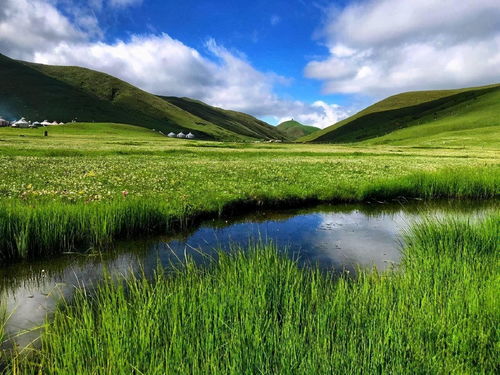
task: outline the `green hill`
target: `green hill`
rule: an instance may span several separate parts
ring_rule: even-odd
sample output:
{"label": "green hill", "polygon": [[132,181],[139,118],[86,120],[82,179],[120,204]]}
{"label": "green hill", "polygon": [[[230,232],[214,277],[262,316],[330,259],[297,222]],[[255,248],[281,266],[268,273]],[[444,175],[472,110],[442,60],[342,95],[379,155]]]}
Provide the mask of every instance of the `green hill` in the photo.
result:
{"label": "green hill", "polygon": [[290,140],[295,140],[302,137],[309,135],[316,132],[320,130],[320,129],[313,126],[304,125],[292,119],[293,120],[286,121],[279,124],[276,128],[286,135]]}
{"label": "green hill", "polygon": [[[46,119],[67,122],[75,118],[82,122],[110,122],[132,124],[167,132],[192,131],[200,138],[226,140],[242,140],[282,137],[272,126],[248,115],[233,116],[234,126],[228,127],[223,123],[215,123],[205,119],[214,117],[204,116],[200,117],[200,111],[196,114],[175,105],[155,95],[148,93],[110,75],[79,67],[53,66],[16,61],[0,54],[0,99],[0,115],[12,118],[23,116],[29,119],[40,121]],[[227,116],[227,112],[205,105],[205,109],[213,113],[220,112],[222,117]],[[245,119],[238,121],[238,116]]]}
{"label": "green hill", "polygon": [[470,139],[471,132],[480,137],[479,128],[488,128],[487,132],[494,131],[493,127],[500,127],[500,84],[454,90],[445,90],[410,92],[400,94],[389,97],[340,122],[313,134],[300,138],[299,141],[342,143],[361,142],[367,143],[404,144],[414,144],[426,143],[426,139],[432,137],[432,145],[460,145],[478,143],[478,138]]}
{"label": "green hill", "polygon": [[188,112],[197,116],[205,121],[216,124],[225,129],[248,137],[259,138],[263,137],[277,139],[283,139],[284,137],[275,127],[244,113],[214,107],[200,101],[188,98],[171,97],[159,96],[164,100]]}

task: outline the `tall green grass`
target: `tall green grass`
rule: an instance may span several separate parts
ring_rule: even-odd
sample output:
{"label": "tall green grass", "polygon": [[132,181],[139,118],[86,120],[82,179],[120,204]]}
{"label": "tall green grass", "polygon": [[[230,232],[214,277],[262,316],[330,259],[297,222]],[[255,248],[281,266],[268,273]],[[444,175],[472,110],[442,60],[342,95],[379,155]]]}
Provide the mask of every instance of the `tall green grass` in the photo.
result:
{"label": "tall green grass", "polygon": [[3,301],[0,301],[0,345],[4,342],[5,338],[5,325],[7,321],[7,316],[6,307]]}
{"label": "tall green grass", "polygon": [[498,301],[500,258],[498,240],[500,216],[496,215],[476,222],[462,220],[430,221],[417,226],[407,236],[404,260],[400,268],[382,273],[368,270],[360,271],[357,277],[328,275],[314,268],[300,269],[295,261],[282,257],[271,245],[256,247],[247,252],[223,254],[204,267],[188,262],[184,267],[166,273],[160,268],[154,279],[132,278],[121,283],[103,282],[93,294],[81,289],[70,304],[60,307],[43,335],[41,349],[37,354],[16,360],[16,370],[49,374],[394,374],[498,374],[500,307]]}
{"label": "tall green grass", "polygon": [[313,190],[269,191],[266,196],[249,197],[241,196],[236,198],[229,196],[223,198],[208,194],[196,203],[179,201],[168,202],[152,197],[113,200],[90,203],[64,203],[60,201],[52,201],[35,205],[21,203],[16,200],[4,200],[0,206],[0,261],[48,256],[75,249],[83,249],[105,245],[117,238],[138,234],[161,232],[178,229],[178,227],[206,214],[216,215],[228,210],[237,211],[258,206],[269,206],[274,207],[295,205],[309,201],[363,201],[371,199],[388,199],[402,196],[406,197],[472,199],[485,199],[497,197],[499,190],[499,175],[486,169],[447,169],[436,172],[420,172],[396,178],[379,179],[363,183],[353,180],[347,184],[340,184],[320,193]]}
{"label": "tall green grass", "polygon": [[0,374],[2,374],[4,370],[4,367],[8,364],[9,360],[6,351],[3,350],[3,346],[6,340],[6,334],[5,329],[7,322],[8,318],[6,306],[5,302],[2,300],[0,300]]}

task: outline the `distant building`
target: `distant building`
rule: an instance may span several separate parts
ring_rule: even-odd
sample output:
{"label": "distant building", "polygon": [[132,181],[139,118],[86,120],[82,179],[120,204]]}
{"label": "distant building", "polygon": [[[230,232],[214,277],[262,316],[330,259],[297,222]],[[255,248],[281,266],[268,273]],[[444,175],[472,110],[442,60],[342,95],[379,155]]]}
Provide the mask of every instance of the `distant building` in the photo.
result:
{"label": "distant building", "polygon": [[48,126],[52,124],[47,120],[45,120],[41,122],[42,127],[43,126]]}
{"label": "distant building", "polygon": [[180,132],[181,133],[177,134],[177,138],[186,138],[186,135],[184,133]]}
{"label": "distant building", "polygon": [[186,138],[190,139],[194,139],[195,137],[195,135],[190,132],[186,135]]}
{"label": "distant building", "polygon": [[36,121],[32,123],[31,126],[31,127],[35,128],[40,126],[42,125],[38,122]]}
{"label": "distant building", "polygon": [[20,120],[16,121],[12,124],[12,127],[21,128],[26,128],[30,127],[30,123],[28,121],[27,122],[23,116]]}
{"label": "distant building", "polygon": [[58,125],[58,122],[57,121],[53,121],[51,125]]}
{"label": "distant building", "polygon": [[0,117],[0,127],[4,127],[9,126],[10,122]]}
{"label": "distant building", "polygon": [[168,137],[172,138],[176,138],[177,135],[175,134],[177,133],[171,132],[169,134],[168,132]]}

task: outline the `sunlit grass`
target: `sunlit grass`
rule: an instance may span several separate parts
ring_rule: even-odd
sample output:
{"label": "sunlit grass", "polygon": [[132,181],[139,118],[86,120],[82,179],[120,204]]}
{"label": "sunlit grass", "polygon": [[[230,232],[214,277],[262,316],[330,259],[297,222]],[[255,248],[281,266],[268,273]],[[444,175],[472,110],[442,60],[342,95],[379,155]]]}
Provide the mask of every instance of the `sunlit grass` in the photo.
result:
{"label": "sunlit grass", "polygon": [[427,149],[381,146],[364,148],[348,146],[230,143],[173,140],[143,128],[113,124],[72,124],[48,129],[49,137],[43,137],[43,129],[0,129],[0,261],[51,255],[72,249],[88,249],[127,235],[168,231],[177,225],[201,214],[216,215],[226,210],[236,211],[257,206],[291,206],[307,201],[361,201],[369,199],[389,199],[398,197],[486,199],[498,195],[500,172],[496,150]]}
{"label": "sunlit grass", "polygon": [[[8,199],[0,208],[0,256],[3,261],[22,258],[34,258],[58,254],[64,251],[103,246],[115,239],[140,234],[164,233],[180,228],[194,218],[209,214],[216,216],[228,211],[233,212],[261,206],[276,207],[289,207],[308,200],[321,201],[327,200],[343,202],[400,197],[471,199],[486,199],[495,197],[498,193],[499,179],[498,174],[484,169],[465,169],[461,170],[444,170],[436,172],[416,172],[410,175],[393,178],[380,178],[366,181],[357,180],[324,186],[298,185],[280,183],[268,186],[265,192],[258,183],[245,185],[241,174],[241,185],[233,185],[239,190],[233,191],[227,185],[220,188],[214,187],[195,196],[186,194],[174,199],[154,197],[151,193],[136,197],[132,194],[115,199],[104,199],[98,198],[94,201],[77,200],[71,203],[60,200],[42,200],[34,205],[34,197],[30,197],[24,204],[21,200]],[[212,185],[213,181],[204,182],[209,174],[205,173],[190,183],[202,185],[196,190]]]}
{"label": "sunlit grass", "polygon": [[429,222],[416,226],[407,237],[404,260],[400,268],[383,273],[367,270],[361,271],[356,277],[327,275],[314,268],[301,269],[295,261],[285,258],[271,245],[226,254],[222,253],[207,266],[197,266],[189,261],[184,267],[166,273],[160,268],[152,280],[133,278],[120,283],[103,282],[94,294],[81,289],[70,304],[60,308],[46,328],[39,353],[19,358],[15,365],[26,371],[53,374],[137,373],[152,374],[317,374],[390,373],[395,374],[494,373],[498,369],[499,339],[496,328],[500,323],[497,293],[500,286],[498,275],[499,264],[498,240],[500,217],[495,215],[475,222],[453,219],[442,222]]}

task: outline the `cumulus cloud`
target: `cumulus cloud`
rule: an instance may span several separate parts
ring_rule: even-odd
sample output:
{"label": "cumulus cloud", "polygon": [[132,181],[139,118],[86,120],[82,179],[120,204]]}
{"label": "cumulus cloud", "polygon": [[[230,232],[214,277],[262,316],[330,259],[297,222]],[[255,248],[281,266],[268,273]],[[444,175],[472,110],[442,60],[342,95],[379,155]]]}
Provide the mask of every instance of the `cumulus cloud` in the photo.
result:
{"label": "cumulus cloud", "polygon": [[257,70],[240,54],[233,53],[210,38],[205,44],[207,56],[175,39],[166,34],[160,35],[134,36],[128,41],[119,41],[113,44],[98,43],[61,43],[51,51],[35,52],[34,59],[38,63],[84,66],[116,76],[147,91],[163,95],[185,96],[199,99],[212,105],[228,109],[246,112],[259,117],[272,117],[279,119],[290,116],[313,125],[322,127],[333,124],[346,113],[340,107],[322,102],[307,104],[300,101],[283,100],[273,92],[274,85],[287,83],[287,78],[271,73],[264,73]]}
{"label": "cumulus cloud", "polygon": [[86,40],[87,34],[82,30],[80,30],[52,4],[46,1],[40,0],[2,0],[2,6],[0,6],[0,51],[19,58],[30,58],[34,50],[41,47],[47,50],[49,50],[62,42],[69,42],[73,43]]}
{"label": "cumulus cloud", "polygon": [[[229,50],[212,39],[207,40],[202,51],[192,48],[166,34],[133,35],[128,39],[109,43],[101,41],[98,25],[86,17],[85,9],[80,8],[70,1],[64,0],[64,14],[56,5],[55,0],[7,0],[6,6],[0,10],[0,51],[12,57],[46,64],[83,66],[110,74],[155,94],[192,97],[223,108],[246,112],[255,116],[279,119],[292,117],[309,124],[322,127],[330,125],[347,114],[342,108],[322,102],[309,103],[281,98],[273,92],[276,86],[290,83],[288,79],[271,72],[262,72],[254,68],[243,54]],[[29,28],[20,33],[14,25],[27,23],[40,24],[40,28]],[[107,2],[93,0],[92,5],[95,11],[102,9]],[[122,0],[121,5],[132,4]]]}
{"label": "cumulus cloud", "polygon": [[52,50],[34,53],[34,61],[41,63],[60,65],[71,65],[84,66],[116,76],[147,91],[167,95],[190,96],[198,97],[203,94],[202,89],[216,84],[216,77],[211,73],[216,70],[217,65],[205,59],[195,50],[172,38],[165,34],[154,36],[132,36],[129,41],[121,41],[111,44],[101,42],[73,43],[62,42]]}
{"label": "cumulus cloud", "polygon": [[324,92],[359,93],[381,96],[407,90],[456,87],[492,83],[500,80],[498,69],[500,65],[500,3],[496,0],[466,0],[458,2],[454,0],[377,0],[370,0],[349,5],[344,10],[330,9],[328,21],[321,34],[329,50],[329,57],[312,61],[305,68],[306,76],[324,81]]}
{"label": "cumulus cloud", "polygon": [[320,128],[325,128],[347,117],[352,114],[351,110],[342,107],[336,104],[329,104],[320,100],[311,104],[311,105],[298,102],[293,103],[293,107],[289,109],[286,116],[278,118],[278,123],[293,119],[303,124],[310,125]]}

